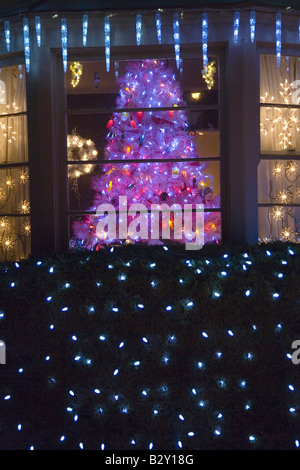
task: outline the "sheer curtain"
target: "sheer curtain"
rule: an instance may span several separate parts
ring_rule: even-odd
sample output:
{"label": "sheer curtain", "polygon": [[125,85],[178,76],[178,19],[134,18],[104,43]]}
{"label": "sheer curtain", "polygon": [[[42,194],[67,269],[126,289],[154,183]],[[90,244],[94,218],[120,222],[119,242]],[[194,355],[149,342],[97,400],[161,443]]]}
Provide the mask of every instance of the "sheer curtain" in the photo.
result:
{"label": "sheer curtain", "polygon": [[[258,200],[260,204],[275,204],[282,207],[276,214],[273,207],[259,208],[259,228],[260,238],[283,239],[294,240],[297,233],[295,210],[289,205],[300,201],[298,196],[299,176],[299,165],[298,161],[300,152],[300,117],[299,110],[295,108],[270,106],[262,105],[260,113],[261,155],[274,156],[274,159],[261,159],[258,170]],[[260,97],[261,103],[271,104],[293,104],[292,95],[298,88],[293,88],[292,83],[300,78],[300,62],[297,57],[282,57],[281,66],[277,66],[276,56],[262,54],[260,60]]]}
{"label": "sheer curtain", "polygon": [[11,260],[25,257],[29,254],[30,244],[30,216],[29,184],[28,161],[28,143],[26,105],[26,90],[25,71],[23,65],[18,65],[0,68],[0,260]]}

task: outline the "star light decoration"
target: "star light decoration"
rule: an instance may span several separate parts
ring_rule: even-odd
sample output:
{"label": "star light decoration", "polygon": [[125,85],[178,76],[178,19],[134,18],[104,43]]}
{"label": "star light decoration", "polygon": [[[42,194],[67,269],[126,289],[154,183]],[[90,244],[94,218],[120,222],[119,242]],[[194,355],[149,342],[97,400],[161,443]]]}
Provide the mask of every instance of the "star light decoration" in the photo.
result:
{"label": "star light decoration", "polygon": [[[277,205],[270,210],[270,213],[273,220],[281,222],[282,228],[280,232],[280,239],[284,241],[296,241],[296,236],[299,235],[296,229],[297,224],[295,216],[293,211],[293,207],[286,207],[295,202],[295,199],[300,198],[300,187],[294,187],[299,176],[297,162],[291,160],[286,162],[278,161],[275,162],[273,168],[273,177],[278,180],[278,184],[284,184],[285,187],[278,192],[275,196],[270,198],[280,202],[283,206]],[[292,219],[295,229],[289,226],[289,220]],[[272,185],[272,181],[270,181],[270,186]]]}

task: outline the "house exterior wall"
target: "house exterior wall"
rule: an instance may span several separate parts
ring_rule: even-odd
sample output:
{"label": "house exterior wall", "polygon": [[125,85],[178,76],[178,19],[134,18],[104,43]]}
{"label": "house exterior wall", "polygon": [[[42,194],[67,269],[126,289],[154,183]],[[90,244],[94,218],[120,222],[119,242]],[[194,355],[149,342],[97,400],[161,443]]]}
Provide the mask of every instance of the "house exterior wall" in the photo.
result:
{"label": "house exterior wall", "polygon": [[[256,243],[258,238],[257,193],[257,170],[260,152],[259,123],[260,118],[259,99],[259,53],[263,51],[275,54],[275,11],[256,12],[256,41],[251,44],[249,32],[249,11],[241,10],[239,37],[237,44],[233,43],[233,10],[213,10],[208,10],[208,53],[215,51],[220,54],[222,109],[221,113],[222,165],[222,204],[223,240],[239,244]],[[54,18],[49,14],[41,17],[42,25],[42,45],[38,49],[34,35],[34,16],[30,17],[31,39],[31,68],[26,78],[27,86],[29,148],[29,162],[31,185],[32,253],[36,254],[68,249],[68,235],[66,225],[67,203],[67,185],[64,75],[61,54],[60,19],[63,13]],[[135,29],[135,13],[117,12],[111,19],[111,56],[119,59],[148,54],[156,56],[165,49],[173,51],[172,13],[162,13],[162,46],[157,45],[154,12],[143,12],[143,19],[141,46],[136,46]],[[82,13],[66,14],[68,29],[68,57],[76,57],[83,52],[104,61],[104,33],[102,13],[89,13],[88,41],[86,48],[82,48]],[[202,10],[184,10],[180,22],[180,43],[183,54],[201,54],[201,24]],[[22,18],[16,18],[11,24],[11,54],[6,53],[4,41],[0,44],[0,66],[24,60],[23,49]],[[288,14],[282,17],[282,51],[297,54],[298,44],[298,17]]]}

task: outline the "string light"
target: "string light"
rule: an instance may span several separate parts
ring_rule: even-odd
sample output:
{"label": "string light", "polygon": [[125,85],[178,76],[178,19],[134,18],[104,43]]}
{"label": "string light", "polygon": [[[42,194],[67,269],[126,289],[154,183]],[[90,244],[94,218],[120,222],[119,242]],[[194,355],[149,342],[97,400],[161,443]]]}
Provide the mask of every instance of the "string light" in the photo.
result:
{"label": "string light", "polygon": [[155,20],[157,35],[158,43],[161,44],[161,15],[159,11],[158,10],[155,14]]}
{"label": "string light", "polygon": [[240,17],[240,13],[237,11],[235,11],[234,14],[234,31],[233,36],[234,42],[236,45],[238,41],[239,29]]}
{"label": "string light", "polygon": [[83,46],[86,46],[87,42],[88,24],[88,16],[87,14],[83,14],[82,21],[82,35],[83,33],[82,40]]}
{"label": "string light", "polygon": [[136,17],[136,43],[138,46],[140,45],[141,37],[142,19],[141,14],[137,14]]}
{"label": "string light", "polygon": [[203,68],[206,68],[208,62],[207,51],[207,40],[208,34],[207,36],[208,22],[207,15],[208,14],[204,13],[202,15],[202,46],[203,64]]}
{"label": "string light", "polygon": [[256,19],[256,16],[255,11],[251,11],[250,14],[250,38],[252,43],[254,42],[255,38]]}
{"label": "string light", "polygon": [[173,32],[174,46],[175,54],[176,66],[178,70],[180,67],[180,40],[179,21],[179,17],[177,12],[176,11],[173,15]]}
{"label": "string light", "polygon": [[105,44],[105,53],[106,69],[108,73],[110,69],[110,17],[107,15],[106,15],[104,20],[104,24]]}
{"label": "string light", "polygon": [[4,26],[5,40],[6,48],[9,53],[10,50],[10,45],[11,41],[10,36],[10,22],[6,20],[5,22],[4,20]]}
{"label": "string light", "polygon": [[24,18],[23,21],[23,40],[24,44],[25,64],[27,73],[29,73],[30,69],[30,50],[29,31],[29,25],[28,18]]}
{"label": "string light", "polygon": [[83,70],[82,64],[76,61],[70,64],[70,68],[69,66],[72,75],[71,82],[71,86],[74,88],[79,84],[80,78],[82,74],[82,68]]}
{"label": "string light", "polygon": [[41,45],[41,24],[40,17],[36,15],[35,20],[36,38],[38,47],[42,46]]}
{"label": "string light", "polygon": [[281,14],[282,13],[278,12],[276,14],[276,31],[275,29],[276,37],[276,55],[277,63],[278,67],[280,67],[281,59]]}
{"label": "string light", "polygon": [[61,21],[61,37],[62,51],[63,69],[66,74],[67,68],[67,53],[68,55],[67,46],[67,20],[64,18],[62,18]]}

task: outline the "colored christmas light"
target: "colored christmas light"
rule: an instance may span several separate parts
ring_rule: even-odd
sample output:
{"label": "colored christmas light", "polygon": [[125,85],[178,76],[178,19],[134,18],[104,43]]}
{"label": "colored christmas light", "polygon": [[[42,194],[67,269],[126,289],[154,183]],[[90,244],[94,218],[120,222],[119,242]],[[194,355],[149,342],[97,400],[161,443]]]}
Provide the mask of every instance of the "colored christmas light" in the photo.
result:
{"label": "colored christmas light", "polygon": [[180,67],[180,40],[179,21],[179,16],[177,12],[176,11],[173,15],[173,35],[174,43],[175,57],[177,69],[181,68]]}
{"label": "colored christmas light", "polygon": [[41,45],[41,21],[39,16],[37,16],[36,15],[35,20],[36,38],[38,47],[42,46]]}
{"label": "colored christmas light", "polygon": [[203,68],[205,68],[206,67],[208,62],[207,51],[207,40],[208,34],[207,36],[208,23],[207,14],[205,13],[203,13],[202,18],[202,46],[203,64]]}
{"label": "colored christmas light", "polygon": [[67,20],[64,18],[62,18],[61,21],[61,37],[62,51],[63,69],[66,74],[67,68],[67,57],[68,53],[67,48],[67,40],[68,42],[67,35]]}
{"label": "colored christmas light", "polygon": [[251,11],[250,14],[250,38],[252,43],[254,42],[255,38],[256,19],[256,16],[255,11]]}
{"label": "colored christmas light", "polygon": [[240,17],[240,13],[237,11],[235,11],[234,16],[234,30],[233,39],[235,44],[237,44],[238,40],[239,30]]}
{"label": "colored christmas light", "polygon": [[276,55],[277,63],[278,67],[280,67],[281,59],[281,14],[282,13],[278,12],[276,14],[276,32],[275,30],[276,38]]}
{"label": "colored christmas light", "polygon": [[110,17],[106,15],[104,20],[104,24],[105,44],[105,55],[106,67],[107,73],[110,69]]}
{"label": "colored christmas light", "polygon": [[28,18],[24,18],[23,21],[23,37],[24,47],[25,61],[26,71],[29,72],[30,70],[30,49],[29,30],[29,25]]}
{"label": "colored christmas light", "polygon": [[5,22],[4,20],[4,26],[5,40],[6,48],[9,53],[10,50],[10,41],[11,43],[10,36],[10,22],[6,20]]}
{"label": "colored christmas light", "polygon": [[83,46],[86,46],[87,42],[88,24],[88,16],[87,14],[83,14],[82,21],[82,40]]}

